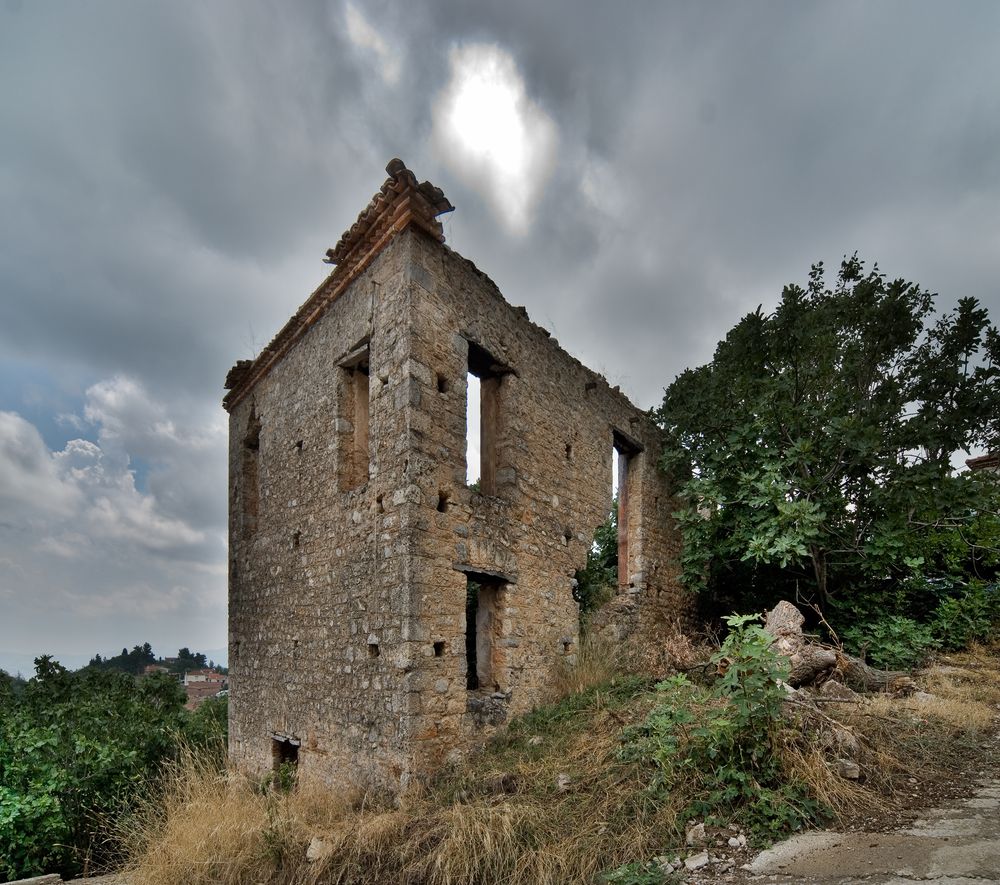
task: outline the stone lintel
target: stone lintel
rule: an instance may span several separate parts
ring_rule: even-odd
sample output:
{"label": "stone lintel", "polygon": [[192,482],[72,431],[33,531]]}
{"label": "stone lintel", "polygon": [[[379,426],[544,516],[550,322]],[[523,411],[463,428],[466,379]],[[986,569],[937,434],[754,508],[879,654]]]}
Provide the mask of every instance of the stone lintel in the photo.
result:
{"label": "stone lintel", "polygon": [[510,575],[499,571],[490,570],[462,563],[455,563],[453,567],[456,570],[464,573],[470,578],[474,580],[477,578],[483,578],[487,581],[501,581],[508,584],[516,585],[517,581],[516,577]]}

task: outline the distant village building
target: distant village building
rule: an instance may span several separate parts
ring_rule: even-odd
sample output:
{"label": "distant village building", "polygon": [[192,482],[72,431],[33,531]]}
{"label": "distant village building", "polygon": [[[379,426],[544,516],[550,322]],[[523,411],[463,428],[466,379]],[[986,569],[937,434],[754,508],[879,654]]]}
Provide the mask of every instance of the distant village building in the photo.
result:
{"label": "distant village building", "polygon": [[183,677],[182,681],[187,697],[187,706],[193,709],[206,698],[216,696],[227,687],[227,676],[212,669],[199,669],[186,672]]}
{"label": "distant village building", "polygon": [[1000,452],[993,452],[979,457],[967,459],[966,464],[969,469],[975,471],[985,471],[995,473],[1000,473]]}
{"label": "distant village building", "polygon": [[[327,256],[336,268],[255,360],[238,362],[227,376],[225,406],[230,414],[230,753],[235,762],[256,770],[294,761],[303,777],[397,788],[474,747],[506,720],[547,700],[555,674],[576,658],[580,636],[574,574],[585,565],[595,532],[610,512],[613,450],[619,463],[619,595],[596,621],[606,635],[634,650],[649,646],[687,614],[687,595],[680,589],[671,490],[658,467],[660,432],[621,392],[569,355],[519,307],[510,306],[485,273],[446,246],[438,216],[453,209],[443,193],[393,160],[383,187]],[[468,377],[479,382],[480,480],[466,483]]]}

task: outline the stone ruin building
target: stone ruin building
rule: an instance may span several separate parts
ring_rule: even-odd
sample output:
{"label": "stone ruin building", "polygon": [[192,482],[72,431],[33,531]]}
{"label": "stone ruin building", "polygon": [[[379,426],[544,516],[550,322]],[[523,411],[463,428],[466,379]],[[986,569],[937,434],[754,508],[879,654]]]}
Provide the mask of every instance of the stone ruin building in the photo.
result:
{"label": "stone ruin building", "polygon": [[[677,619],[685,602],[676,578],[678,539],[671,525],[669,491],[657,466],[659,432],[642,410],[567,353],[519,307],[510,306],[487,275],[446,246],[438,216],[454,209],[442,192],[393,159],[384,185],[327,257],[335,268],[257,358],[238,362],[226,379],[229,416],[230,749],[233,760],[254,771],[293,761],[302,777],[394,789],[460,755],[509,719],[547,700],[555,669],[574,659],[579,641],[579,611],[572,594],[576,574],[610,508],[612,449],[619,451],[620,593],[600,619],[615,640],[641,645]],[[480,379],[481,465],[479,487],[466,485],[467,377]]]}

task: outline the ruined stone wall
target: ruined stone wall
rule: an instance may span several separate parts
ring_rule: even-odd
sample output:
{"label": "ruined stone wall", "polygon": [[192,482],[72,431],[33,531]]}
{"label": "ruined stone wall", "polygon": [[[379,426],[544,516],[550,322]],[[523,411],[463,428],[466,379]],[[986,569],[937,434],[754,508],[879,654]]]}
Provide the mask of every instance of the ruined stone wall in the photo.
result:
{"label": "ruined stone wall", "polygon": [[[300,741],[299,770],[333,780],[370,782],[393,778],[405,768],[404,700],[393,656],[408,628],[409,613],[399,589],[405,585],[412,539],[403,534],[392,503],[406,459],[405,394],[406,327],[398,318],[406,315],[408,294],[398,250],[386,250],[230,413],[230,746],[233,759],[263,772],[272,766],[272,733]],[[354,461],[354,371],[339,365],[367,338],[370,342],[369,413],[370,462],[359,479]],[[251,420],[259,421],[259,449],[249,454],[244,440]],[[247,526],[246,501],[257,497],[256,529]],[[246,463],[256,459],[256,489]]]}
{"label": "ruined stone wall", "polygon": [[[677,536],[671,529],[669,490],[657,468],[660,438],[654,426],[622,394],[562,350],[523,310],[506,303],[493,283],[459,255],[418,235],[406,236],[412,285],[412,347],[410,361],[413,442],[409,470],[422,504],[409,521],[417,532],[412,586],[415,629],[428,648],[444,646],[443,656],[424,655],[421,666],[408,676],[410,688],[421,700],[412,728],[418,767],[430,767],[476,740],[505,717],[527,711],[548,698],[555,669],[577,652],[579,613],[572,596],[573,574],[586,564],[587,552],[610,507],[613,436],[616,430],[643,448],[629,463],[630,527],[629,563],[620,567],[631,585],[624,590],[634,604],[620,607],[629,622],[616,621],[617,637],[651,638],[684,612],[686,600],[676,579]],[[466,399],[469,341],[487,351],[504,370],[498,387],[496,493],[479,494],[465,486]],[[465,610],[466,575],[458,569],[510,578],[503,594],[495,653],[496,690],[466,691]]]}
{"label": "ruined stone wall", "polygon": [[[555,669],[572,660],[578,648],[578,609],[572,597],[573,574],[585,564],[589,545],[610,507],[612,446],[615,433],[635,444],[628,475],[630,561],[619,566],[628,582],[606,622],[615,638],[647,643],[686,610],[676,577],[677,537],[671,527],[669,491],[655,465],[659,454],[657,429],[619,392],[567,354],[470,263],[412,226],[392,235],[270,368],[241,390],[230,406],[230,748],[234,760],[260,772],[272,767],[273,738],[296,741],[302,776],[396,788],[474,745],[499,724],[547,699]],[[495,363],[495,487],[490,495],[466,487],[466,381],[471,344],[475,361],[485,352]],[[478,631],[489,656],[489,685],[467,688],[466,595],[469,574],[498,582],[483,593]],[[367,381],[358,376],[362,344],[367,345]],[[367,438],[357,432],[367,419]]]}

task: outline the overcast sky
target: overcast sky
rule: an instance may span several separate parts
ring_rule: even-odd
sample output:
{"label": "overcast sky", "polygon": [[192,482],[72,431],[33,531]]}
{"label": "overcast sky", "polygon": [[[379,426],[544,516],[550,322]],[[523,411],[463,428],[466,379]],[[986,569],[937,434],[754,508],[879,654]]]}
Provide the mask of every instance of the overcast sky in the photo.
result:
{"label": "overcast sky", "polygon": [[574,354],[648,408],[680,370],[710,360],[717,339],[758,303],[773,307],[784,283],[805,280],[810,263],[853,253],[939,293],[940,308],[974,295],[1000,317],[1000,4],[993,2],[538,2],[194,2],[0,0],[0,667],[30,672],[32,657],[46,651],[72,665],[148,640],[161,655],[185,645],[222,657],[226,639],[226,420],[220,404],[227,367],[261,348],[329,270],[320,260],[383,182],[385,163],[395,155],[442,189],[458,209],[445,221],[447,239]]}

